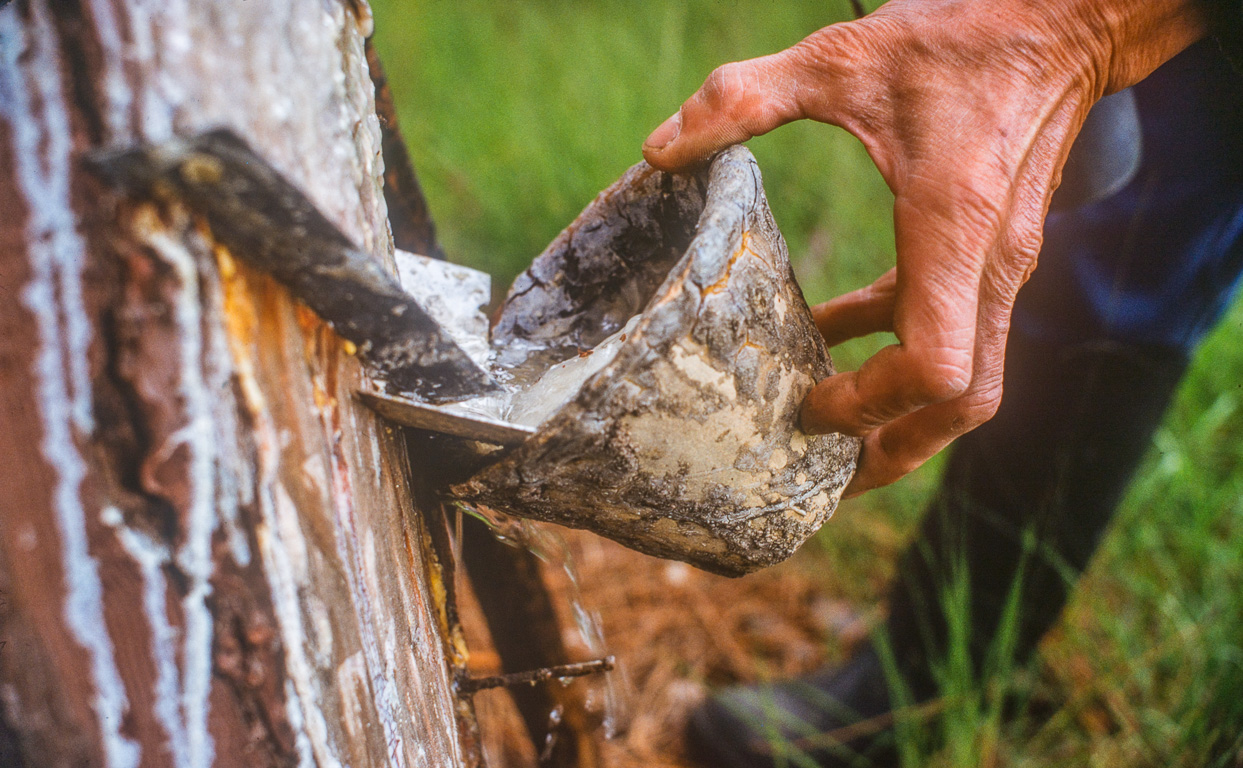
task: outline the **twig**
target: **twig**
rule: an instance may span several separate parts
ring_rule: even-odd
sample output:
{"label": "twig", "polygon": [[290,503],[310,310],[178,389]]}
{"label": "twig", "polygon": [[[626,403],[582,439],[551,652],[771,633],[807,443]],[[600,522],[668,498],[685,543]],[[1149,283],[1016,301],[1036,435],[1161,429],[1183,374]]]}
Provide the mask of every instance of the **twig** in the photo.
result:
{"label": "twig", "polygon": [[554,679],[561,679],[579,677],[613,670],[615,665],[615,657],[610,655],[598,660],[542,668],[528,671],[476,678],[467,676],[459,677],[456,682],[457,691],[462,694],[470,694],[486,689],[505,686],[514,686],[523,684],[532,685]]}

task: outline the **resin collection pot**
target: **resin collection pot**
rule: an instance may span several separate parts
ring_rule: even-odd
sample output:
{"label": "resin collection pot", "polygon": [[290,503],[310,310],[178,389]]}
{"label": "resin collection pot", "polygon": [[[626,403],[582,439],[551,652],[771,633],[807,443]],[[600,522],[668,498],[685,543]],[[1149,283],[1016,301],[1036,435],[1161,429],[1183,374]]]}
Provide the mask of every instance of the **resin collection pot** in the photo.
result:
{"label": "resin collection pot", "polygon": [[765,200],[759,167],[745,147],[726,150],[698,175],[669,175],[640,163],[597,197],[512,286],[491,330],[495,374],[515,391],[498,416],[533,428],[533,434],[507,451],[496,451],[482,469],[450,489],[454,497],[513,515],[587,529],[645,553],[681,560],[721,574],[738,575],[784,560],[830,517],[855,467],[860,441],[839,434],[809,436],[797,426],[800,403],[815,383],[833,372],[830,357],[792,272],[785,244]]}

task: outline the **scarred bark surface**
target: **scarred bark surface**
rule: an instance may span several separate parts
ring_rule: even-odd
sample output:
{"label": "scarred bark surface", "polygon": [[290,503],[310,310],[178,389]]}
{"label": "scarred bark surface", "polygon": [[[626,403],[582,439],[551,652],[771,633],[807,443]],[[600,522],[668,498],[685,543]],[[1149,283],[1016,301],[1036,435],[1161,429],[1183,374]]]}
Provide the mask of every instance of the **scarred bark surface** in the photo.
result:
{"label": "scarred bark surface", "polygon": [[442,766],[462,763],[434,578],[424,553],[426,533],[412,507],[403,444],[352,397],[360,369],[335,335],[270,278],[245,268],[183,206],[117,200],[85,174],[80,158],[90,149],[164,140],[222,125],[233,129],[311,198],[362,250],[389,264],[392,251],[381,187],[380,137],[363,45],[371,22],[365,4],[346,1],[32,0],[0,8],[0,594],[0,763],[30,766]]}

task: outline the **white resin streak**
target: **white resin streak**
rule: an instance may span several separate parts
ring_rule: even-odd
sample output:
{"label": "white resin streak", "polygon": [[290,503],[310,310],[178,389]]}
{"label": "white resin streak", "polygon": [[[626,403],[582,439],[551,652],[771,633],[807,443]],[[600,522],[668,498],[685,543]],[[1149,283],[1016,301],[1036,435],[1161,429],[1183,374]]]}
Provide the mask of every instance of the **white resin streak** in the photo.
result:
{"label": "white resin streak", "polygon": [[[166,456],[185,444],[189,455],[189,506],[183,514],[187,528],[184,543],[173,559],[190,586],[182,601],[185,624],[181,657],[184,667],[179,687],[156,690],[156,708],[181,712],[176,726],[162,719],[170,740],[184,739],[186,749],[173,751],[178,768],[204,768],[213,762],[214,747],[209,728],[211,677],[212,616],[206,604],[212,575],[211,538],[217,526],[224,523],[234,559],[245,567],[251,557],[244,537],[237,528],[238,480],[219,464],[217,447],[228,412],[217,419],[212,407],[229,383],[228,346],[213,333],[205,338],[198,314],[204,301],[219,301],[219,287],[210,276],[203,286],[194,257],[176,240],[165,239],[150,243],[176,273],[183,290],[173,312],[180,331],[180,393],[186,424],[159,449]],[[179,63],[189,46],[158,41],[153,25],[157,15],[185,11],[162,3],[150,9],[135,1],[118,7],[113,0],[91,0],[91,10],[102,46],[107,52],[101,79],[104,85],[105,107],[104,114],[111,142],[133,139],[134,125],[132,120],[133,90],[140,90],[138,122],[143,139],[163,139],[172,133],[171,105],[183,95],[168,76],[158,75],[155,81],[133,86],[127,80],[123,63],[133,60],[145,72],[160,72]],[[127,39],[122,39],[117,13],[124,13]],[[161,699],[172,693],[179,699],[172,704]]]}
{"label": "white resin streak", "polygon": [[119,732],[128,706],[126,690],[118,672],[103,613],[103,591],[97,563],[89,551],[85,508],[78,493],[88,468],[75,446],[75,437],[91,429],[90,393],[86,365],[91,331],[81,296],[81,272],[85,256],[84,242],[77,236],[70,200],[70,127],[64,104],[57,51],[50,45],[56,38],[41,3],[30,4],[30,24],[24,29],[14,4],[0,11],[0,116],[10,123],[16,173],[28,206],[27,239],[33,276],[21,296],[37,323],[37,352],[32,372],[43,430],[40,449],[56,477],[53,506],[62,546],[61,564],[66,590],[64,616],[70,635],[89,655],[91,683],[95,692],[92,705],[99,720],[104,758],[107,768],[131,768],[140,764],[140,746]]}
{"label": "white resin streak", "polygon": [[201,304],[197,263],[192,253],[176,238],[160,233],[148,237],[148,243],[165,263],[172,267],[181,285],[173,310],[178,328],[180,363],[180,396],[186,423],[157,448],[159,459],[172,455],[184,445],[190,458],[188,472],[188,506],[183,515],[185,527],[184,542],[175,555],[175,563],[189,585],[181,604],[185,620],[183,650],[183,681],[180,698],[188,762],[178,764],[178,768],[206,768],[213,763],[214,749],[208,723],[211,682],[213,619],[206,601],[212,590],[210,580],[214,567],[211,555],[211,539],[217,524],[215,505],[216,438],[212,414],[212,397],[203,379],[204,345],[199,315]]}
{"label": "white resin streak", "polygon": [[[241,429],[233,403],[233,363],[226,332],[219,325],[207,325],[204,330],[204,384],[212,401],[224,405],[213,412],[212,424],[214,445],[224,446],[234,442]],[[240,505],[253,503],[253,476],[242,463],[223,460],[225,452],[220,451],[214,468],[215,504],[221,527],[229,544],[229,551],[236,564],[244,568],[251,564],[251,552],[240,518]],[[205,317],[225,317],[223,289],[218,272],[208,267],[199,273]]]}
{"label": "white resin streak", "polygon": [[[359,619],[360,636],[377,714],[384,732],[386,746],[391,765],[404,767],[406,763],[402,732],[398,725],[402,709],[402,702],[392,675],[391,656],[392,644],[383,652],[375,631],[377,614],[383,615],[383,608],[377,610],[374,605],[371,585],[379,586],[374,565],[374,537],[370,530],[362,531],[354,514],[354,502],[351,494],[349,477],[337,464],[329,459],[334,507],[338,517],[336,528],[337,547],[344,562],[350,564],[348,579],[355,611]],[[325,423],[325,429],[331,429],[331,425]]]}
{"label": "white resin streak", "polygon": [[89,0],[90,11],[101,47],[110,54],[102,57],[103,69],[99,76],[104,104],[102,111],[107,132],[103,144],[108,145],[129,138],[132,134],[130,116],[132,105],[132,91],[123,71],[124,47],[116,14],[111,0]]}
{"label": "white resin streak", "polygon": [[106,507],[100,515],[104,523],[114,528],[123,548],[139,567],[142,580],[142,610],[146,616],[152,637],[152,653],[156,668],[154,714],[166,731],[168,750],[175,766],[190,765],[189,742],[178,701],[181,688],[180,672],[177,665],[177,631],[167,617],[167,582],[163,569],[170,564],[171,557],[167,546],[148,535],[124,526],[122,513],[114,507]]}
{"label": "white resin streak", "polygon": [[308,639],[303,620],[299,585],[307,583],[304,563],[295,562],[290,553],[304,553],[307,545],[302,539],[296,510],[289,504],[280,504],[274,489],[278,491],[279,441],[275,427],[262,402],[252,402],[260,482],[260,508],[264,523],[257,531],[259,555],[266,565],[264,572],[267,578],[286,656],[286,709],[296,736],[300,768],[341,768],[323,712],[321,693],[313,665],[307,654]]}

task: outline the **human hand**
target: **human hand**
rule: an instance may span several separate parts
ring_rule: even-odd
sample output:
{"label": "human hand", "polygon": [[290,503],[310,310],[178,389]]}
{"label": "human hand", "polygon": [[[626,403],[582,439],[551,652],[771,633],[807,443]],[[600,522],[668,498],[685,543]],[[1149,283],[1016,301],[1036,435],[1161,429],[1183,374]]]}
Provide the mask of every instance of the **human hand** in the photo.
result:
{"label": "human hand", "polygon": [[991,418],[1000,401],[1006,336],[1015,295],[1036,266],[1045,214],[1070,146],[1093,103],[1103,95],[1131,85],[1205,33],[1202,12],[1195,0],[893,0],[862,20],[828,26],[781,53],[719,67],[673,117],[656,129],[644,144],[644,156],[654,167],[674,171],[689,168],[728,146],[802,118],[841,126],[861,140],[893,193],[897,266],[869,286],[813,308],[814,319],[829,345],[870,333],[890,330],[899,339],[853,370],[821,380],[804,401],[801,422],[809,433],[839,432],[865,437],[859,467],[846,493],[851,496],[894,481],[923,463],[958,436]]}

